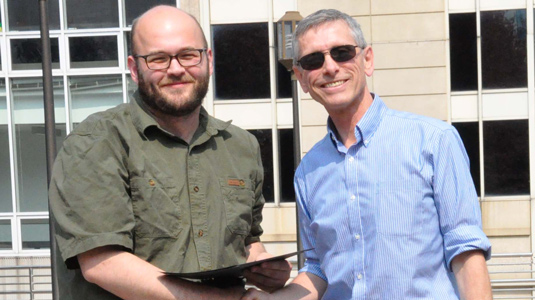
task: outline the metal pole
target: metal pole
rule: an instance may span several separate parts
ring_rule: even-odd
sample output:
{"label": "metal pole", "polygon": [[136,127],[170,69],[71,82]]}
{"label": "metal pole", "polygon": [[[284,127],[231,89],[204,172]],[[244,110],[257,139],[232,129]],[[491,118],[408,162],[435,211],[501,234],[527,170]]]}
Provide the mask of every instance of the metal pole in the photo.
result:
{"label": "metal pole", "polygon": [[[51,48],[49,34],[48,19],[47,0],[39,0],[42,54],[43,85],[45,120],[46,159],[47,161],[47,187],[50,183],[53,164],[56,154],[55,124],[54,111],[54,103],[52,77]],[[52,284],[52,295],[54,300],[59,300],[57,273],[56,270],[56,243],[54,233],[55,231],[52,212],[50,210],[50,203],[49,205],[49,219],[50,241],[51,270]]]}
{"label": "metal pole", "polygon": [[[293,147],[294,153],[294,171],[296,170],[301,160],[300,135],[299,117],[298,88],[298,84],[293,71],[291,71],[292,83],[292,97],[293,119],[293,139],[294,143]],[[299,229],[299,220],[297,202],[296,204],[296,231],[297,247],[298,251],[301,251],[303,247],[302,246]],[[301,269],[304,265],[304,256],[302,253],[298,255],[298,269]]]}

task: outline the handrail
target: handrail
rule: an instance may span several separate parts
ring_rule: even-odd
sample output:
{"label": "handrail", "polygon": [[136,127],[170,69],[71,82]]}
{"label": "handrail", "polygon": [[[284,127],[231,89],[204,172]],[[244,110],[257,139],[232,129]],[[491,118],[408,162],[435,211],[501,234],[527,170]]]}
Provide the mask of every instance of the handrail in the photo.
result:
{"label": "handrail", "polygon": [[[48,294],[52,295],[52,284],[50,271],[44,274],[36,274],[34,270],[51,270],[51,266],[0,266],[0,272],[16,271],[17,272],[26,271],[25,274],[0,274],[0,280],[16,279],[11,282],[0,282],[0,295],[29,295],[30,299],[31,300],[35,299],[35,295],[40,294]],[[49,280],[34,280],[37,278],[46,278]],[[37,286],[43,286],[43,288],[37,288]]]}

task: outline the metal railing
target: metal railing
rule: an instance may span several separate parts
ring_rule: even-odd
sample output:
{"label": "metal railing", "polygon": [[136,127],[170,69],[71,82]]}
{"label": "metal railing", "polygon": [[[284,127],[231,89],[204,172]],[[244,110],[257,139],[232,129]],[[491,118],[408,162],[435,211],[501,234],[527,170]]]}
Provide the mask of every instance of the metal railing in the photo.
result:
{"label": "metal railing", "polygon": [[[532,275],[535,271],[533,253],[511,253],[509,254],[493,254],[490,261],[487,263],[491,277],[491,282],[495,300],[516,299],[535,299],[535,280]],[[44,297],[51,297],[46,299],[52,299],[51,272],[50,266],[13,266],[9,267],[0,267],[0,300],[6,299],[28,299],[32,300],[36,299],[36,295],[40,295],[39,298]],[[11,298],[4,298],[7,294]],[[295,274],[298,272],[291,272]]]}
{"label": "metal railing", "polygon": [[535,271],[533,253],[509,253],[507,254],[493,254],[490,261],[487,264],[491,278],[491,283],[493,291],[493,299],[498,300],[513,299],[535,299],[534,293],[535,291],[535,279],[532,275]]}
{"label": "metal railing", "polygon": [[[36,299],[36,295],[50,295],[50,297],[38,297],[41,299],[52,299],[51,270],[50,266],[12,266],[8,267],[2,266],[0,269],[0,299]],[[5,298],[10,295],[12,297]]]}

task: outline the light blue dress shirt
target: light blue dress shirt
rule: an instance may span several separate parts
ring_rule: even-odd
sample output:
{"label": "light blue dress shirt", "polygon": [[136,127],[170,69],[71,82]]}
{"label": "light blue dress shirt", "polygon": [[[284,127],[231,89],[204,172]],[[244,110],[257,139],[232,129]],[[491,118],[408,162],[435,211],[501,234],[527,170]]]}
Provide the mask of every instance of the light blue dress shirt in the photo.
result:
{"label": "light blue dress shirt", "polygon": [[377,95],[373,103],[355,128],[356,143],[348,149],[337,139],[329,119],[328,134],[309,151],[296,171],[295,183],[300,222],[300,230],[304,249],[316,248],[307,252],[305,266],[299,271],[315,274],[328,282],[328,287],[322,299],[441,299],[458,299],[458,292],[450,263],[456,255],[469,250],[482,249],[489,259],[491,246],[481,227],[481,214],[477,196],[469,170],[469,162],[462,142],[456,130],[443,121],[389,109]]}

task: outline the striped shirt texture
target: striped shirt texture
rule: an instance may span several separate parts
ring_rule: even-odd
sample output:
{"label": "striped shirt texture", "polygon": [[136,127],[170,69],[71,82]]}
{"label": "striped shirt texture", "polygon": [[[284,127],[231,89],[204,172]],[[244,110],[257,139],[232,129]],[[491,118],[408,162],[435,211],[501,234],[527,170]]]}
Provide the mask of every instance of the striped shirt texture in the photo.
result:
{"label": "striped shirt texture", "polygon": [[297,197],[301,236],[304,249],[316,248],[306,253],[306,264],[300,271],[315,274],[329,283],[323,299],[458,299],[458,292],[451,266],[452,259],[462,252],[478,249],[483,250],[486,258],[490,258],[491,244],[481,228],[481,214],[477,196],[469,170],[468,158],[458,133],[451,125],[439,120],[387,108],[379,96],[374,96],[373,103],[355,128],[356,143],[347,149],[335,136],[333,123],[328,120],[328,134],[308,152],[297,169],[294,183]]}

